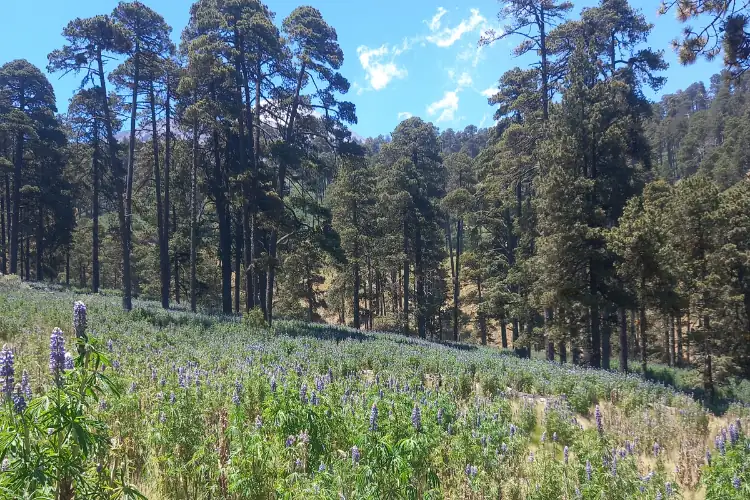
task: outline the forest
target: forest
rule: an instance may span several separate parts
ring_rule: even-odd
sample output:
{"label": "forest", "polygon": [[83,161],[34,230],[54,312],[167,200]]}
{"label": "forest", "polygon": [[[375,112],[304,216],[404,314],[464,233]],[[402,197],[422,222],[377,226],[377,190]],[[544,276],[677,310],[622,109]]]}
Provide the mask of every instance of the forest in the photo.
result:
{"label": "forest", "polygon": [[[124,310],[131,310],[134,299],[158,299],[163,307],[251,315],[270,325],[277,318],[333,323],[436,340],[465,340],[597,368],[647,371],[652,362],[700,370],[703,397],[712,402],[718,385],[750,373],[750,86],[743,75],[750,59],[746,1],[673,0],[662,5],[663,13],[702,25],[676,34],[675,47],[647,48],[653,26],[625,0],[607,0],[578,12],[568,0],[510,0],[498,6],[503,31],[487,31],[477,44],[521,40],[511,53],[534,61],[498,76],[497,93],[487,100],[496,122],[491,128],[440,129],[417,116],[404,120],[390,133],[362,140],[347,128],[358,120],[354,104],[344,100],[351,84],[339,70],[344,58],[335,30],[314,7],[300,6],[282,21],[259,0],[197,0],[177,45],[164,18],[141,1],[121,2],[112,12],[68,22],[62,28],[65,45],[50,48],[46,69],[18,59],[0,66],[0,271],[30,281],[59,283],[82,290],[121,296]],[[723,57],[724,71],[652,102],[645,95],[661,90],[666,78],[665,50],[676,50],[686,65],[700,57]],[[81,85],[65,109],[57,109],[51,79],[75,73]]]}

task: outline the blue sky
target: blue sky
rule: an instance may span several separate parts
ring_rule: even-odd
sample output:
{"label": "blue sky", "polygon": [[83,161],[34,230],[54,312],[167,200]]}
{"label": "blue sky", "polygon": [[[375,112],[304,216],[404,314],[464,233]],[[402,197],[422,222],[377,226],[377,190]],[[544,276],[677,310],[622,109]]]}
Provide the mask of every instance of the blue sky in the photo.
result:
{"label": "blue sky", "polygon": [[[336,28],[346,58],[341,71],[353,86],[347,98],[356,104],[359,123],[351,128],[364,137],[389,133],[405,116],[420,116],[442,128],[461,129],[467,125],[489,126],[493,112],[485,97],[503,72],[515,66],[525,66],[529,61],[512,57],[511,49],[519,40],[504,40],[482,50],[477,47],[478,36],[487,28],[499,28],[502,24],[496,17],[502,4],[495,0],[309,0],[309,4],[319,9],[329,24]],[[0,32],[0,63],[23,57],[44,70],[48,52],[63,45],[62,27],[73,18],[111,12],[117,2],[112,0],[7,0],[2,8],[2,28]],[[661,93],[671,93],[699,80],[708,81],[709,77],[720,69],[720,62],[700,62],[687,68],[679,65],[668,43],[680,32],[681,26],[672,15],[656,16],[657,0],[630,0],[633,6],[640,9],[655,26],[648,44],[655,49],[664,49],[670,68],[667,72],[668,81]],[[189,0],[143,0],[146,4],[163,15],[174,30],[173,37],[176,42],[188,19]],[[74,76],[49,75],[56,91],[59,110],[63,111],[80,81]],[[268,5],[277,15],[278,24],[298,4],[300,0],[267,0]],[[596,5],[597,0],[574,0],[576,16],[583,7]]]}

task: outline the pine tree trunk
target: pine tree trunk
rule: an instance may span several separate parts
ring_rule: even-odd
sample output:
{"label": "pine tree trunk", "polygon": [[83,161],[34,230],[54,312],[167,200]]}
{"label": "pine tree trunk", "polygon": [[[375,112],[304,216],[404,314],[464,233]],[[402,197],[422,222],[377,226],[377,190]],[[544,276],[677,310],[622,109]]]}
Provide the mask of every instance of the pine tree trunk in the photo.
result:
{"label": "pine tree trunk", "polygon": [[367,257],[368,279],[368,295],[367,299],[368,307],[368,315],[367,317],[368,327],[371,331],[373,328],[373,317],[374,313],[373,306],[373,282],[372,269],[371,262],[369,254]]}
{"label": "pine tree trunk", "polygon": [[714,391],[712,367],[712,334],[710,328],[710,317],[706,314],[703,318],[704,340],[704,356],[703,379],[705,402],[707,405],[712,403],[714,400]]}
{"label": "pine tree trunk", "polygon": [[93,147],[92,164],[92,227],[92,293],[98,293],[100,286],[100,245],[99,228],[100,206],[99,194],[100,184],[99,145],[99,137],[98,122],[94,121]]}
{"label": "pine tree trunk", "polygon": [[590,332],[591,338],[590,343],[591,347],[590,360],[590,365],[595,368],[601,368],[601,341],[600,318],[599,304],[596,296],[597,290],[596,279],[590,262],[589,268],[590,280],[590,285],[589,290],[592,297],[592,302],[589,309]]}
{"label": "pine tree trunk", "polygon": [[[485,314],[480,309],[477,313],[481,339],[482,345],[487,345],[487,328]],[[480,307],[483,301],[482,294],[482,284],[481,275],[477,275],[477,295],[478,303]],[[504,333],[505,342],[505,346],[507,349],[507,334]]]}
{"label": "pine tree trunk", "polygon": [[136,133],[136,121],[138,109],[138,97],[140,73],[140,50],[139,41],[136,40],[133,66],[134,72],[131,108],[129,148],[128,165],[126,175],[124,218],[124,225],[122,229],[123,288],[123,309],[129,312],[132,308],[132,281],[131,260],[132,218],[132,193],[134,173]]}
{"label": "pine tree trunk", "polygon": [[[171,75],[167,72],[166,81],[165,120],[165,146],[164,169],[164,220],[163,224],[164,232],[164,243],[166,258],[163,280],[166,289],[167,307],[169,306],[170,289],[171,281],[171,268],[169,244],[170,240],[170,183],[171,155],[172,151],[171,142],[171,98],[172,86]],[[178,297],[178,291],[175,296]],[[180,300],[177,300],[178,305]]]}
{"label": "pine tree trunk", "polygon": [[601,367],[606,370],[610,370],[611,348],[612,322],[611,321],[610,307],[606,306],[603,311],[603,314],[601,345],[602,356],[601,361]]}
{"label": "pine tree trunk", "polygon": [[620,349],[619,360],[620,370],[624,372],[628,372],[628,334],[627,313],[625,307],[620,307],[618,311],[619,317],[619,339]]}
{"label": "pine tree trunk", "polygon": [[38,200],[37,228],[35,244],[36,248],[35,255],[35,277],[36,281],[43,281],[43,268],[42,264],[43,254],[43,240],[44,230],[43,209],[41,200]]}
{"label": "pine tree trunk", "polygon": [[3,195],[0,199],[0,236],[1,240],[0,243],[2,246],[0,257],[0,270],[3,275],[7,274],[7,251],[6,222],[5,211],[6,199]]}
{"label": "pine tree trunk", "polygon": [[354,328],[360,329],[360,298],[359,294],[360,288],[360,275],[359,262],[355,261],[353,265],[353,298],[352,302],[353,308],[353,316]]}
{"label": "pine tree trunk", "polygon": [[553,317],[553,312],[551,308],[544,308],[544,328],[545,332],[544,334],[545,338],[546,358],[549,361],[555,361],[555,348],[554,343],[551,337],[551,332]]}
{"label": "pine tree trunk", "polygon": [[[456,243],[455,271],[453,277],[454,281],[453,286],[453,330],[454,340],[458,342],[459,336],[459,316],[460,278],[460,261],[461,249],[462,227],[462,219],[459,218],[457,222]],[[484,344],[486,344],[486,338]]]}
{"label": "pine tree trunk", "polygon": [[214,193],[219,229],[219,248],[222,283],[222,312],[229,315],[232,312],[231,261],[231,231],[228,206],[225,191],[224,177],[221,166],[220,142],[219,138],[218,123],[215,123],[213,133],[213,151],[214,155],[213,170],[213,179]]}
{"label": "pine tree trunk", "polygon": [[[240,305],[242,274],[243,236],[243,217],[242,213],[236,215],[235,228],[235,248],[234,277],[234,283],[235,287],[234,292],[234,309],[236,313],[240,313]],[[246,211],[242,208],[240,208],[240,212],[244,212]]]}
{"label": "pine tree trunk", "polygon": [[162,199],[161,187],[161,171],[159,163],[159,141],[158,124],[156,114],[156,99],[153,79],[149,84],[149,103],[151,114],[152,130],[153,166],[157,219],[157,233],[159,249],[159,257],[161,306],[165,309],[169,309],[169,260],[166,236],[168,233],[167,227],[164,226],[164,207]]}
{"label": "pine tree trunk", "polygon": [[500,319],[501,335],[501,346],[503,349],[507,349],[508,347],[507,326],[507,322],[504,317]]}
{"label": "pine tree trunk", "polygon": [[[20,191],[22,180],[23,157],[24,143],[24,135],[23,131],[19,131],[16,135],[13,181],[12,216],[11,222],[10,249],[10,274],[18,273],[19,245],[20,234],[19,229],[21,197]],[[18,109],[23,113],[26,106],[25,99],[25,89],[22,83],[19,89],[20,100]]]}
{"label": "pine tree trunk", "polygon": [[663,320],[663,352],[662,357],[663,361],[667,366],[671,366],[670,359],[670,346],[671,342],[670,337],[670,330],[669,319],[668,315],[664,315]]}
{"label": "pine tree trunk", "polygon": [[675,363],[676,367],[681,367],[683,363],[683,349],[682,326],[682,312],[678,309],[676,317],[676,332],[675,330],[676,337],[677,351]]}
{"label": "pine tree trunk", "polygon": [[675,320],[674,315],[670,314],[669,317],[669,366],[675,367],[676,344],[675,339]]}
{"label": "pine tree trunk", "polygon": [[[11,230],[12,223],[11,204],[11,199],[10,180],[7,172],[4,177],[5,185],[5,216],[7,236],[7,241],[4,247],[4,251],[6,252],[6,261],[8,260],[10,255],[8,246],[9,246],[12,239],[12,228]],[[10,271],[10,274],[15,274],[15,271]]]}
{"label": "pine tree trunk", "polygon": [[403,265],[403,306],[402,306],[404,326],[404,335],[410,335],[409,324],[409,297],[410,275],[410,270],[408,238],[408,232],[406,220],[404,220],[404,251],[405,259]]}
{"label": "pine tree trunk", "polygon": [[563,364],[567,362],[567,357],[566,344],[564,340],[561,340],[558,345],[559,355],[560,359],[560,363]]}
{"label": "pine tree trunk", "polygon": [[124,231],[126,223],[125,208],[121,194],[122,188],[122,182],[118,180],[121,172],[121,163],[117,153],[118,146],[113,131],[109,99],[106,88],[106,76],[104,70],[101,47],[97,47],[97,61],[99,80],[99,87],[100,97],[102,101],[102,108],[104,112],[104,118],[111,169],[115,178],[116,202],[121,235]]}
{"label": "pine tree trunk", "polygon": [[647,343],[647,332],[646,313],[645,306],[641,305],[639,309],[640,337],[641,367],[644,377],[647,372],[647,360],[648,356]]}
{"label": "pine tree trunk", "polygon": [[422,246],[421,227],[417,224],[415,232],[415,267],[416,301],[416,309],[418,333],[420,338],[426,338],[425,298],[425,291]]}
{"label": "pine tree trunk", "polygon": [[[30,256],[30,237],[26,235],[25,240],[25,277],[26,281],[31,281],[31,276],[30,269],[31,265]],[[28,216],[28,212],[26,215]]]}
{"label": "pine tree trunk", "polygon": [[198,153],[198,145],[199,137],[198,122],[197,117],[193,120],[192,157],[191,181],[190,196],[190,310],[195,313],[197,306],[197,278],[196,274],[197,268],[197,187]]}

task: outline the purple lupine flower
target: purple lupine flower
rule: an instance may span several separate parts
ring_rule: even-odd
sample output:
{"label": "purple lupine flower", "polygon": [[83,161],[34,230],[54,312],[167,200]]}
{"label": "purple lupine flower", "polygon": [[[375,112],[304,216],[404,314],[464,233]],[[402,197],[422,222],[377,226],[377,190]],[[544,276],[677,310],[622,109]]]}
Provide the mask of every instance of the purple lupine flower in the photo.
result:
{"label": "purple lupine flower", "polygon": [[653,455],[657,458],[660,452],[660,446],[656,441],[653,445]]}
{"label": "purple lupine flower", "polygon": [[413,426],[417,432],[421,431],[422,426],[421,417],[421,411],[418,405],[415,404],[412,412],[411,419]]}
{"label": "purple lupine flower", "polygon": [[732,484],[735,489],[735,490],[739,490],[741,486],[741,482],[739,478],[740,477],[735,476],[734,477],[732,480]]}
{"label": "purple lupine flower", "polygon": [[439,425],[442,425],[443,421],[444,410],[442,407],[438,409],[437,416],[437,421]]}
{"label": "purple lupine flower", "polygon": [[659,490],[656,494],[655,499],[656,500],[662,500],[662,494]]}
{"label": "purple lupine flower", "polygon": [[314,389],[311,396],[311,404],[314,406],[318,406],[319,402],[319,400],[317,392]]}
{"label": "purple lupine flower", "polygon": [[2,377],[2,392],[9,401],[13,395],[15,378],[14,377],[15,372],[14,369],[14,356],[12,351],[5,344],[0,352],[0,377]]}
{"label": "purple lupine flower", "polygon": [[448,424],[447,431],[448,435],[452,435],[453,433],[453,431],[452,424]]}
{"label": "purple lupine flower", "polygon": [[32,400],[32,390],[29,376],[26,370],[23,370],[22,375],[21,382],[21,386],[24,397],[28,400]]}
{"label": "purple lupine flower", "polygon": [[108,339],[107,344],[107,348],[109,352],[112,352],[113,350],[113,343],[112,339]]}
{"label": "purple lupine flower", "polygon": [[596,405],[595,410],[595,417],[597,428],[598,431],[600,435],[603,435],[604,430],[603,426],[602,415],[599,405]]}
{"label": "purple lupine flower", "polygon": [[255,421],[255,426],[256,430],[260,430],[261,429],[263,425],[263,421],[261,415],[257,415]]}
{"label": "purple lupine flower", "polygon": [[14,411],[19,414],[23,413],[27,406],[23,391],[21,384],[16,384],[15,389],[12,396],[13,404]]}
{"label": "purple lupine flower", "polygon": [[307,404],[308,401],[307,396],[307,386],[304,382],[300,387],[299,396],[300,400],[302,404]]}
{"label": "purple lupine flower", "polygon": [[173,404],[175,403],[176,399],[175,393],[174,392],[170,392],[170,403]]}
{"label": "purple lupine flower", "polygon": [[510,424],[510,437],[513,438],[517,430],[516,426],[514,424]]}
{"label": "purple lupine flower", "polygon": [[501,446],[501,450],[503,454],[507,453],[507,445],[504,443],[502,443]]}
{"label": "purple lupine flower", "polygon": [[552,440],[553,438],[553,442],[557,442],[558,440],[558,436],[556,432],[554,432],[553,435]]}
{"label": "purple lupine flower", "polygon": [[724,439],[720,439],[719,442],[719,450],[721,455],[724,456],[726,452],[725,444],[725,440]]}
{"label": "purple lupine flower", "polygon": [[50,337],[50,355],[49,368],[54,377],[59,381],[59,374],[64,369],[65,361],[65,348],[64,350],[65,341],[63,333],[59,328],[54,328]]}
{"label": "purple lupine flower", "polygon": [[529,463],[533,463],[534,461],[534,455],[533,451],[529,453],[528,461]]}
{"label": "purple lupine flower", "polygon": [[294,435],[289,435],[286,440],[285,445],[287,448],[291,447],[295,444],[296,438]]}
{"label": "purple lupine flower", "polygon": [[617,459],[615,458],[614,457],[611,463],[611,468],[610,466],[612,476],[615,477],[617,476]]}
{"label": "purple lupine flower", "polygon": [[87,316],[87,308],[85,304],[80,301],[76,301],[73,306],[73,325],[76,337],[80,339],[86,340]]}
{"label": "purple lupine flower", "polygon": [[101,399],[99,403],[99,410],[102,411],[106,411],[106,410],[108,407],[107,401],[105,399]]}
{"label": "purple lupine flower", "polygon": [[275,393],[277,388],[277,384],[275,376],[272,376],[270,382],[270,386],[271,392]]}
{"label": "purple lupine flower", "polygon": [[579,500],[582,496],[579,488],[576,485],[575,492],[576,498],[579,498]]}
{"label": "purple lupine flower", "polygon": [[10,460],[7,458],[5,458],[0,465],[0,471],[5,472],[6,472],[9,470],[10,466]]}
{"label": "purple lupine flower", "polygon": [[668,498],[672,496],[673,492],[673,490],[672,486],[670,482],[666,482],[668,483],[665,483],[665,493]]}
{"label": "purple lupine flower", "polygon": [[137,385],[135,381],[132,381],[128,391],[129,394],[133,394],[137,392]]}
{"label": "purple lupine flower", "polygon": [[375,433],[378,429],[378,409],[376,403],[373,403],[370,414],[370,423],[369,430]]}
{"label": "purple lupine flower", "polygon": [[357,465],[360,461],[361,457],[360,451],[356,445],[354,445],[351,449],[351,455],[352,463],[353,465]]}
{"label": "purple lupine flower", "polygon": [[587,482],[591,481],[592,466],[589,460],[587,460],[585,468]]}
{"label": "purple lupine flower", "polygon": [[160,412],[159,419],[160,423],[164,424],[166,421],[166,416],[164,412]]}
{"label": "purple lupine flower", "polygon": [[711,466],[711,462],[712,456],[710,450],[706,450],[706,455],[705,453],[706,460],[706,464],[709,466]]}
{"label": "purple lupine flower", "polygon": [[730,442],[733,447],[739,440],[739,432],[736,427],[735,424],[730,424],[729,430]]}
{"label": "purple lupine flower", "polygon": [[471,479],[475,478],[478,473],[478,468],[474,465],[467,464],[465,469],[465,473],[468,478]]}
{"label": "purple lupine flower", "polygon": [[69,352],[65,352],[64,363],[64,369],[67,370],[73,370],[74,368],[74,360],[72,354]]}
{"label": "purple lupine flower", "polygon": [[569,457],[569,450],[568,446],[565,446],[563,450],[563,456],[564,462],[567,466],[568,463]]}

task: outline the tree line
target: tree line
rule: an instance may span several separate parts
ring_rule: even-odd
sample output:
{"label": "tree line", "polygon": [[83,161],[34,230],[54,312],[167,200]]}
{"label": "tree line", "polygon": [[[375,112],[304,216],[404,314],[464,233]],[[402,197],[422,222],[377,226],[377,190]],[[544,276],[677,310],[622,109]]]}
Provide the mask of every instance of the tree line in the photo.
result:
{"label": "tree line", "polygon": [[707,18],[725,31],[686,34],[676,42],[684,63],[723,46],[727,71],[654,103],[645,98],[645,90],[660,91],[665,81],[664,52],[647,47],[652,25],[625,0],[605,0],[575,16],[570,1],[510,0],[500,10],[503,32],[487,31],[478,43],[522,39],[512,52],[533,62],[503,73],[489,104],[495,108],[495,126],[442,131],[416,116],[403,121],[388,135],[356,141],[347,127],[357,121],[355,106],[344,99],[350,84],[339,72],[344,56],[334,30],[313,7],[299,7],[281,21],[258,0],[197,0],[177,46],[164,18],[141,2],[121,2],[111,13],[70,21],[63,29],[64,45],[49,53],[48,73],[77,75],[82,85],[59,115],[51,83],[41,70],[20,59],[0,67],[1,272],[98,291],[118,289],[127,311],[134,297],[159,298],[164,308],[179,304],[236,313],[256,311],[269,324],[277,317],[337,322],[355,327],[397,331],[437,340],[474,338],[527,354],[537,348],[550,360],[626,370],[635,358],[644,372],[652,361],[701,369],[706,398],[712,398],[715,384],[733,375],[750,376],[750,217],[750,184],[745,150],[750,92],[741,77],[747,58],[736,30],[738,10],[716,10],[697,1],[663,6],[664,11],[678,8],[683,20]]}

